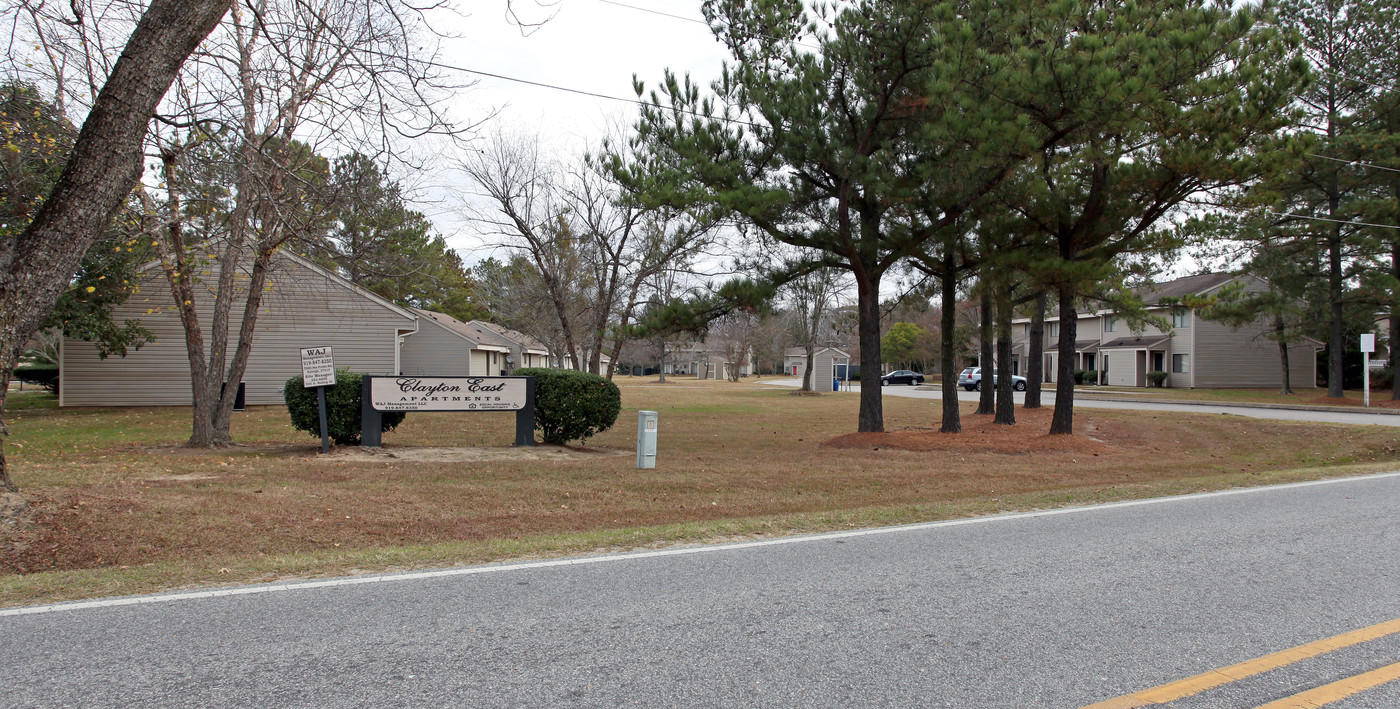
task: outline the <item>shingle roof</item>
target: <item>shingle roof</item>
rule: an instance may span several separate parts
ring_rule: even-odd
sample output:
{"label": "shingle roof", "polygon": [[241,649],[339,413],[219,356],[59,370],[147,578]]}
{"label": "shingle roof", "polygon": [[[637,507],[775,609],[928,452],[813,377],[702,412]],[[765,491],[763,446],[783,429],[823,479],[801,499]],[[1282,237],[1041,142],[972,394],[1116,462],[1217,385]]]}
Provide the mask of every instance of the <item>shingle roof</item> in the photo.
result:
{"label": "shingle roof", "polygon": [[473,320],[468,325],[487,329],[503,338],[510,340],[527,350],[535,352],[548,354],[548,347],[533,337],[519,331],[507,328],[501,325],[485,321]]}
{"label": "shingle roof", "polygon": [[1151,305],[1160,303],[1163,298],[1178,298],[1188,295],[1195,295],[1215,288],[1236,278],[1236,274],[1222,273],[1209,273],[1180,278],[1162,283],[1146,285],[1134,289],[1144,303]]}
{"label": "shingle roof", "polygon": [[474,342],[479,346],[484,346],[509,351],[511,343],[500,335],[480,327],[464,322],[444,313],[413,308],[412,310],[421,316],[429,319],[445,328]]}
{"label": "shingle roof", "polygon": [[[1075,348],[1076,352],[1092,352],[1097,350],[1100,345],[1099,341],[1094,339],[1075,340]],[[1042,346],[1044,352],[1049,353],[1057,351],[1059,344],[1058,338],[1046,338]],[[1021,340],[1022,343],[1028,346],[1028,340]]]}
{"label": "shingle roof", "polygon": [[1171,336],[1161,335],[1162,336],[1139,337],[1131,337],[1119,338],[1100,345],[1100,349],[1126,348],[1143,349],[1149,349],[1154,348],[1171,340]]}

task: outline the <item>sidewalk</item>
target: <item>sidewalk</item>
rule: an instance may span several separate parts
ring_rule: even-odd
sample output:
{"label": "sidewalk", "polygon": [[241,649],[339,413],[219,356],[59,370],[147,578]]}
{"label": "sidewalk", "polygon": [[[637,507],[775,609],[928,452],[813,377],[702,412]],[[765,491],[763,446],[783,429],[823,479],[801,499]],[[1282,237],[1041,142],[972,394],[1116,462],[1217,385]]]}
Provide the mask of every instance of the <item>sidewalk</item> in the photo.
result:
{"label": "sidewalk", "polygon": [[[1101,393],[1077,387],[1075,391],[1075,399],[1135,403],[1146,401],[1153,403],[1193,406],[1222,406],[1263,409],[1378,414],[1395,416],[1400,414],[1400,409],[1395,409],[1376,407],[1274,403],[1260,402],[1229,402],[1182,399],[1158,398],[1154,395],[1149,398],[1136,397],[1124,392],[1107,392]],[[1053,394],[1053,389],[1048,392]]]}

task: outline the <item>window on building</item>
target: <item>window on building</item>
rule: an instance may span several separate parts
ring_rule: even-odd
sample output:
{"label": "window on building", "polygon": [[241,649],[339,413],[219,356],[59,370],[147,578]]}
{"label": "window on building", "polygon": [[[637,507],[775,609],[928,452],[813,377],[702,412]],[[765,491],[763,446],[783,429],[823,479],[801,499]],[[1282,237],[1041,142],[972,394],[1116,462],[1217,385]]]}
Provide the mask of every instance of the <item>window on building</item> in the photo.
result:
{"label": "window on building", "polygon": [[1046,327],[1047,337],[1057,338],[1059,334],[1059,322],[1052,322],[1047,324]]}
{"label": "window on building", "polygon": [[1103,328],[1105,332],[1112,332],[1116,330],[1116,318],[1112,316],[1105,316],[1103,321],[1104,325]]}
{"label": "window on building", "polygon": [[1190,373],[1190,356],[1186,354],[1174,354],[1172,357],[1172,373]]}
{"label": "window on building", "polygon": [[1189,310],[1178,310],[1173,312],[1172,323],[1174,328],[1186,328],[1191,327],[1191,315]]}

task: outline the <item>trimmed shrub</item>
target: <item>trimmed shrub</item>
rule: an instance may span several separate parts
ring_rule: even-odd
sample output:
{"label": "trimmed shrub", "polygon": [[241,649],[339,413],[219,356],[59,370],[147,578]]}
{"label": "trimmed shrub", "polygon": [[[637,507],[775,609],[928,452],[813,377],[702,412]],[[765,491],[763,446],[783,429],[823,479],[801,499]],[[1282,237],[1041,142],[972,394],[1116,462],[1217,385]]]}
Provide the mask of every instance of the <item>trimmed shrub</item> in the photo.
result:
{"label": "trimmed shrub", "polygon": [[1162,388],[1168,377],[1168,373],[1164,371],[1152,371],[1147,373],[1147,380],[1150,387]]}
{"label": "trimmed shrub", "polygon": [[[336,385],[326,388],[327,420],[328,435],[338,445],[358,445],[361,433],[362,374],[341,368],[336,374]],[[314,437],[320,437],[318,404],[316,388],[305,388],[301,375],[288,379],[284,386],[284,399],[287,405],[292,425],[299,430],[307,431]],[[391,431],[404,420],[406,412],[382,412],[382,431]]]}
{"label": "trimmed shrub", "polygon": [[1081,370],[1077,369],[1073,371],[1073,377],[1075,384],[1081,384],[1085,383],[1085,378],[1086,370]]}
{"label": "trimmed shrub", "polygon": [[60,371],[58,365],[32,365],[14,367],[12,378],[27,384],[33,384],[41,386],[54,394],[58,393],[60,378]]}
{"label": "trimmed shrub", "polygon": [[573,440],[585,440],[611,427],[616,422],[621,410],[620,391],[614,383],[600,376],[581,371],[546,368],[524,368],[513,371],[514,376],[534,376],[535,429],[541,431],[544,443],[563,444]]}
{"label": "trimmed shrub", "polygon": [[1082,379],[1079,383],[1086,385],[1095,385],[1098,381],[1098,370],[1085,370],[1083,373]]}

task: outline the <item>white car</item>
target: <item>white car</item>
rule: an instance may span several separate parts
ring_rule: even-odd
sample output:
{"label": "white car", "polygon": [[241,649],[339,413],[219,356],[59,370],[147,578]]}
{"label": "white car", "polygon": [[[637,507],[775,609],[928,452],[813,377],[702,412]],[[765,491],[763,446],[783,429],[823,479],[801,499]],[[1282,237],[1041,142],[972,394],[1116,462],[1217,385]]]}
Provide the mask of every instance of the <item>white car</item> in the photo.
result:
{"label": "white car", "polygon": [[[965,369],[960,373],[958,385],[968,391],[981,391],[982,367],[973,367]],[[1012,375],[1012,388],[1016,391],[1026,391],[1029,381],[1024,377]],[[993,382],[995,386],[997,379],[994,371]]]}

